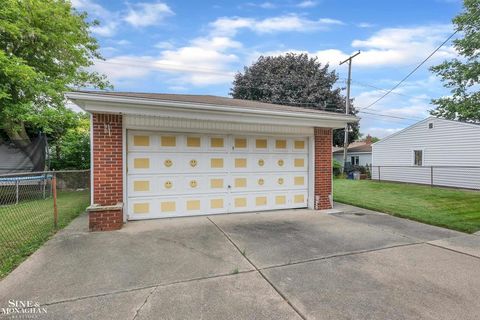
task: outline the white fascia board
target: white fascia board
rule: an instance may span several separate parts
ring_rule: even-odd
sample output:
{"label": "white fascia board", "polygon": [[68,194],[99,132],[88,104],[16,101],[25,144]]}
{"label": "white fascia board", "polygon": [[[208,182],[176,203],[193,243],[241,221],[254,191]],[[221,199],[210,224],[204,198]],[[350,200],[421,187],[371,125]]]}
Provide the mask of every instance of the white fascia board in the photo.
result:
{"label": "white fascia board", "polygon": [[144,99],[127,97],[128,98],[120,97],[103,96],[95,94],[77,93],[67,93],[67,97],[84,110],[88,112],[115,113],[138,115],[157,116],[175,118],[204,120],[221,121],[243,123],[265,123],[279,125],[304,126],[315,127],[343,128],[346,123],[358,122],[358,118],[352,116],[340,114],[322,114],[308,113],[302,114],[285,111],[259,110],[240,107],[233,109],[232,107],[216,105],[203,104],[172,101]]}

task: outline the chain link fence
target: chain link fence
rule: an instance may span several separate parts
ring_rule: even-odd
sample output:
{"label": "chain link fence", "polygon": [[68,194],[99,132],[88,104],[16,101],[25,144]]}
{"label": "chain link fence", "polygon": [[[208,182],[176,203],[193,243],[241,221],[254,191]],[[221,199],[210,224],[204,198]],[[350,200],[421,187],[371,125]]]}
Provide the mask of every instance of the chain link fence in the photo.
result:
{"label": "chain link fence", "polygon": [[70,171],[56,171],[10,174],[0,175],[0,279],[26,257],[32,253],[52,235],[58,230],[64,227],[73,219],[83,212],[90,203],[90,170],[74,170]]}
{"label": "chain link fence", "polygon": [[420,184],[435,186],[451,187],[469,189],[480,190],[480,166],[367,166],[351,170],[349,178],[358,179],[369,179],[379,181],[389,181]]}

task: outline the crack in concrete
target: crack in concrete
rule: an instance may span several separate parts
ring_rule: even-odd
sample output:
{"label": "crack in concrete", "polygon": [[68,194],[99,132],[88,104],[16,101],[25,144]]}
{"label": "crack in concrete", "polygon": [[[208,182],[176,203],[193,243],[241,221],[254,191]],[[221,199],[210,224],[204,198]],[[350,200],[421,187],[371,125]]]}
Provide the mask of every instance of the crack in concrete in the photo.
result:
{"label": "crack in concrete", "polygon": [[146,297],[142,304],[139,307],[136,311],[132,319],[133,320],[135,320],[137,317],[140,311],[145,305],[152,294],[157,290],[158,286],[152,289]]}
{"label": "crack in concrete", "polygon": [[208,220],[223,234],[245,259],[250,265],[254,267],[256,272],[258,272],[261,276],[273,289],[294,311],[298,316],[304,320],[308,319],[303,315],[301,311],[291,303],[285,295],[266,277],[261,271],[240,249],[224,230],[219,227],[214,221],[209,218],[211,217],[207,217]]}
{"label": "crack in concrete", "polygon": [[424,242],[418,242],[414,243],[402,244],[378,248],[353,251],[337,254],[326,256],[309,259],[290,262],[283,264],[276,265],[260,268],[260,270],[265,270],[295,265],[306,263],[334,258],[361,254],[373,252],[386,250],[400,247],[413,246],[417,245],[424,244]]}
{"label": "crack in concrete", "polygon": [[428,242],[425,242],[425,244],[442,249],[447,250],[464,255],[475,258],[480,260],[480,257],[464,252],[460,251],[450,248]]}
{"label": "crack in concrete", "polygon": [[240,271],[236,273],[227,273],[210,276],[193,278],[165,283],[154,284],[146,286],[127,289],[122,290],[118,290],[96,294],[78,297],[50,302],[41,304],[47,306],[64,303],[73,302],[79,301],[91,298],[101,297],[105,296],[138,291],[152,288],[154,289],[161,288],[173,285],[205,280],[225,277],[234,276],[240,274],[255,272],[255,270],[247,270],[243,271]]}

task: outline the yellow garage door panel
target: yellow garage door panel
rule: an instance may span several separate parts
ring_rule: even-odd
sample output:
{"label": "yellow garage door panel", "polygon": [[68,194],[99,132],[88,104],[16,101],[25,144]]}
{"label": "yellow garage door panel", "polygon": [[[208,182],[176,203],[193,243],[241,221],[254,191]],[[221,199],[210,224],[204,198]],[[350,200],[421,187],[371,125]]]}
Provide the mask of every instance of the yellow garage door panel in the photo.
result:
{"label": "yellow garage door panel", "polygon": [[176,202],[174,201],[164,201],[166,202],[161,202],[161,211],[164,212],[172,212],[176,211]]}
{"label": "yellow garage door panel", "polygon": [[242,198],[235,198],[234,203],[236,208],[242,208],[247,206],[247,199],[244,197],[240,197]]}
{"label": "yellow garage door panel", "polygon": [[144,192],[145,191],[149,191],[150,189],[150,182],[148,181],[134,181],[134,191]]}
{"label": "yellow garage door panel", "polygon": [[211,199],[210,202],[210,207],[213,209],[219,209],[224,208],[224,200],[222,199]]}
{"label": "yellow garage door panel", "polygon": [[161,146],[164,147],[175,147],[176,145],[176,137],[174,136],[161,136]]}
{"label": "yellow garage door panel", "polygon": [[134,161],[134,168],[137,169],[146,169],[150,168],[150,162],[149,158],[135,158]]}
{"label": "yellow garage door panel", "polygon": [[286,149],[287,147],[287,141],[285,140],[276,140],[276,144],[275,145],[277,149]]}
{"label": "yellow garage door panel", "polygon": [[247,139],[245,138],[235,138],[235,142],[234,144],[235,148],[239,148],[241,149],[243,148],[247,148]]}
{"label": "yellow garage door panel", "polygon": [[256,148],[259,149],[266,149],[268,145],[267,139],[256,139]]}
{"label": "yellow garage door panel", "polygon": [[211,188],[223,188],[224,186],[224,182],[223,184],[224,180],[222,179],[211,179],[210,181],[211,185]]}
{"label": "yellow garage door panel", "polygon": [[192,210],[200,210],[201,205],[201,201],[199,200],[188,200],[187,203],[187,210],[191,211]]}
{"label": "yellow garage door panel", "polygon": [[224,166],[224,159],[222,158],[212,158],[211,161],[211,168],[223,168]]}
{"label": "yellow garage door panel", "polygon": [[297,149],[305,149],[305,141],[301,140],[296,140],[294,143],[294,148]]}
{"label": "yellow garage door panel", "polygon": [[149,146],[150,144],[150,138],[149,136],[145,136],[135,135],[133,138],[133,142],[134,146]]}
{"label": "yellow garage door panel", "polygon": [[133,206],[133,212],[136,214],[145,214],[149,213],[149,203],[135,203]]}
{"label": "yellow garage door panel", "polygon": [[195,147],[197,148],[201,146],[201,138],[199,137],[187,137],[187,146],[190,147]]}
{"label": "yellow garage door panel", "polygon": [[214,148],[223,148],[224,146],[224,138],[220,138],[214,137],[216,138],[211,138],[211,147]]}
{"label": "yellow garage door panel", "polygon": [[247,166],[247,159],[245,158],[236,158],[235,161],[235,168],[246,168]]}

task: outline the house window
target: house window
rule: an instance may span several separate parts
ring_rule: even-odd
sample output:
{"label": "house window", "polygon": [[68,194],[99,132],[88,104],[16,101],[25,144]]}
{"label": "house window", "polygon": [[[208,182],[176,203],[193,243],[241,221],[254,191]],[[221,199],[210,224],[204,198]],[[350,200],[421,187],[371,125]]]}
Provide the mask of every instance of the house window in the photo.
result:
{"label": "house window", "polygon": [[414,165],[417,166],[422,166],[423,160],[423,151],[421,150],[414,150]]}
{"label": "house window", "polygon": [[359,165],[359,156],[351,156],[351,164],[354,165]]}
{"label": "house window", "polygon": [[433,129],[434,125],[433,123],[429,123],[429,125],[428,123],[429,129]]}

